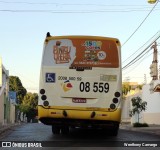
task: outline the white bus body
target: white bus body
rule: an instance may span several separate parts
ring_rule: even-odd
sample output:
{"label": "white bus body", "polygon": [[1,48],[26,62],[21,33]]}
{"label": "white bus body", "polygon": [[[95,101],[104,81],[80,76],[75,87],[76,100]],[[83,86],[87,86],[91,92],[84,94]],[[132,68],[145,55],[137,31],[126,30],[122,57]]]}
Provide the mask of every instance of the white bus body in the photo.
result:
{"label": "white bus body", "polygon": [[117,136],[120,121],[121,119],[121,90],[122,86],[121,65],[121,57],[120,44],[119,40],[115,38],[111,38],[92,36],[47,36],[44,45],[40,75],[40,83],[39,88],[40,88],[38,108],[38,112],[39,120],[43,123],[47,125],[52,125],[52,129],[53,133],[60,133],[60,131],[66,133],[69,131],[69,127],[111,127],[113,130],[113,134]]}

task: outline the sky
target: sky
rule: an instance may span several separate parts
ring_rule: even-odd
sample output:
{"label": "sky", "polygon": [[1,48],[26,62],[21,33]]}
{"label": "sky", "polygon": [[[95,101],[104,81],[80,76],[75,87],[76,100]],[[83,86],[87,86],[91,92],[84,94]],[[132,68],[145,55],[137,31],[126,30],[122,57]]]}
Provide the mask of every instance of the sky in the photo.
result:
{"label": "sky", "polygon": [[[146,48],[146,47],[155,37],[151,39],[151,37],[160,35],[160,1],[156,6],[152,12],[150,13],[155,4],[150,4],[145,0],[106,0],[82,0],[80,1],[66,0],[5,0],[0,1],[0,55],[2,62],[6,70],[9,70],[9,75],[13,75],[19,77],[23,85],[28,91],[34,92],[38,92],[40,68],[42,55],[43,45],[47,32],[50,32],[52,36],[69,35],[89,35],[110,37],[114,37],[119,39],[122,45],[122,66],[124,66],[137,56],[141,52]],[[149,68],[153,58],[153,49],[145,55],[143,59],[132,66],[123,71],[123,81],[128,80],[133,82],[144,83],[144,75],[145,73],[148,84],[151,81]],[[133,33],[133,37],[129,38]],[[156,43],[160,43],[159,39]]]}

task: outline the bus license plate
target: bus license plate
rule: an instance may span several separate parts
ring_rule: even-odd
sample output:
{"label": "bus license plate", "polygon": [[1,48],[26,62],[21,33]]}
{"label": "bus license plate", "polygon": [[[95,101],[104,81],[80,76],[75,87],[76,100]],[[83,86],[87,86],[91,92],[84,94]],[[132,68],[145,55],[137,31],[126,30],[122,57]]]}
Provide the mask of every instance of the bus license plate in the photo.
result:
{"label": "bus license plate", "polygon": [[72,102],[75,103],[86,103],[88,101],[84,98],[72,98]]}

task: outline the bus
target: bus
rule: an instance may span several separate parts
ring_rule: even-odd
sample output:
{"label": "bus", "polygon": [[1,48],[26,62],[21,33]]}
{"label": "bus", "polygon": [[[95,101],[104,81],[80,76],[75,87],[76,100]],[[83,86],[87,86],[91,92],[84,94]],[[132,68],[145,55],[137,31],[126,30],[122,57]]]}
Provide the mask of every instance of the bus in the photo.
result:
{"label": "bus", "polygon": [[121,119],[122,89],[122,80],[121,57],[121,47],[120,42],[117,38],[113,38],[97,36],[51,36],[48,31],[44,44],[40,74],[39,90],[38,111],[38,117],[41,122],[46,125],[51,125],[53,134],[68,134],[71,128],[87,128],[108,129],[112,132],[111,134],[115,136],[118,134],[119,126]]}

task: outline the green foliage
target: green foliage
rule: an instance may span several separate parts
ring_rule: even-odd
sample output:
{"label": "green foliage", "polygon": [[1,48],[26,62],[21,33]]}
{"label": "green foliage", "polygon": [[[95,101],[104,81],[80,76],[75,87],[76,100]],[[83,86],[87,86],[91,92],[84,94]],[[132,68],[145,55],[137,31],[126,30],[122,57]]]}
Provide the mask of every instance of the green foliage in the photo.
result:
{"label": "green foliage", "polygon": [[20,79],[18,78],[20,77],[14,76],[10,76],[9,79],[9,90],[11,91],[15,91],[17,94],[17,99],[19,100],[19,104],[21,104],[23,99],[27,92],[27,91],[23,86]]}
{"label": "green foliage", "polygon": [[38,94],[36,93],[27,93],[24,97],[24,98],[20,107],[21,111],[25,113],[27,116],[28,121],[29,123],[31,119],[34,119],[37,114],[38,97]]}
{"label": "green foliage", "polygon": [[148,127],[150,126],[146,123],[139,123],[137,122],[133,124],[133,127]]}
{"label": "green foliage", "polygon": [[130,87],[129,82],[126,82],[122,84],[122,91],[123,95],[127,95],[128,91],[132,90],[131,89],[131,85]]}
{"label": "green foliage", "polygon": [[132,110],[130,112],[130,116],[132,116],[136,114],[137,112],[138,116],[138,124],[139,122],[139,116],[140,112],[145,111],[146,110],[147,102],[145,101],[141,101],[143,100],[139,97],[135,97],[131,99],[133,109],[132,107]]}
{"label": "green foliage", "polygon": [[142,102],[142,99],[139,97],[135,97],[131,99],[132,105],[133,107],[132,112],[133,116],[136,112],[139,113],[146,110],[146,108],[147,102],[145,101]]}
{"label": "green foliage", "polygon": [[36,93],[29,93],[31,92],[27,93],[24,97],[22,104],[23,105],[31,108],[36,109],[36,108],[38,104],[38,94]]}
{"label": "green foliage", "polygon": [[143,85],[131,85],[130,82],[123,82],[122,87],[122,91],[123,95],[127,95],[127,94],[130,90],[134,90],[137,89],[142,90]]}
{"label": "green foliage", "polygon": [[142,90],[143,84],[139,85],[136,87],[141,90]]}
{"label": "green foliage", "polygon": [[27,93],[27,91],[23,86],[20,79],[18,78],[20,77],[14,76],[10,76],[9,79],[9,90],[11,91],[15,91],[17,94],[17,98],[19,101],[19,105],[15,107],[18,109],[25,114],[26,114],[28,121],[29,123],[31,119],[34,119],[37,114],[38,97],[38,94],[36,93]]}

